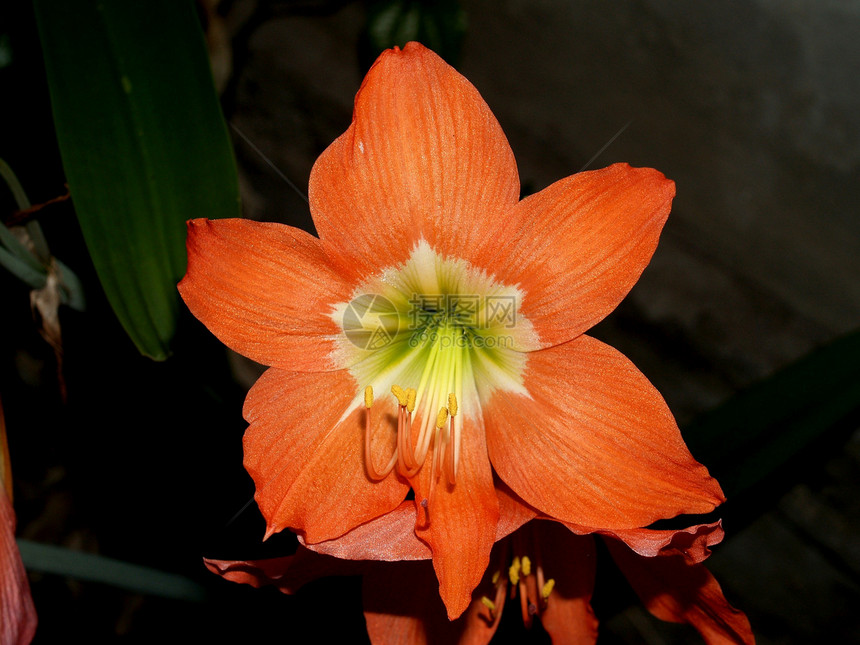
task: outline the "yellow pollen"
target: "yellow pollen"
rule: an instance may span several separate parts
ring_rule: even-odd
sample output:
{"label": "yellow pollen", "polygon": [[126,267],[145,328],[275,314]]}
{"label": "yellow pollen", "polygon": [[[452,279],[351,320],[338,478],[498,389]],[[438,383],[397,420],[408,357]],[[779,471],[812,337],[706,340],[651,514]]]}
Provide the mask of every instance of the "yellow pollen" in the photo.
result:
{"label": "yellow pollen", "polygon": [[364,399],[366,408],[371,409],[373,402],[373,390],[372,386],[368,386],[365,388]]}
{"label": "yellow pollen", "polygon": [[549,579],[543,586],[541,590],[541,596],[544,601],[546,601],[551,593],[555,585],[555,579]]}
{"label": "yellow pollen", "polygon": [[481,596],[481,602],[491,611],[495,611],[496,607],[495,603],[492,600],[485,596]]}
{"label": "yellow pollen", "polygon": [[519,557],[514,557],[514,558],[508,572],[509,578],[512,585],[518,584],[520,577],[521,562]]}
{"label": "yellow pollen", "polygon": [[449,413],[451,417],[455,417],[458,412],[458,403],[455,394],[451,393],[448,396],[448,407]]}
{"label": "yellow pollen", "polygon": [[499,579],[500,579],[501,571],[497,571],[493,574],[492,579],[492,584],[494,585],[498,583]]}
{"label": "yellow pollen", "polygon": [[407,388],[406,393],[407,398],[406,407],[408,412],[413,412],[415,408],[417,393],[415,389],[411,388]]}
{"label": "yellow pollen", "polygon": [[531,574],[531,562],[529,556],[523,556],[521,559],[521,568],[523,576],[527,576]]}
{"label": "yellow pollen", "polygon": [[447,408],[441,407],[437,416],[436,426],[438,429],[442,429],[447,421],[449,412]]}
{"label": "yellow pollen", "polygon": [[399,405],[403,406],[407,406],[407,395],[405,391],[400,386],[395,384],[391,388],[391,393],[398,399]]}

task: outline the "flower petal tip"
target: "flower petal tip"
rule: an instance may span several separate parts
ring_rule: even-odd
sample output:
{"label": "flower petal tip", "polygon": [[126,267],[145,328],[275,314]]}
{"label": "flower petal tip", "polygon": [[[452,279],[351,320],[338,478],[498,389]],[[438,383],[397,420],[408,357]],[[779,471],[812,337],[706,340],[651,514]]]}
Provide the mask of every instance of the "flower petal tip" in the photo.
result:
{"label": "flower petal tip", "polygon": [[189,234],[199,232],[203,229],[207,227],[211,224],[211,220],[204,218],[194,218],[186,221],[186,227]]}
{"label": "flower petal tip", "polygon": [[459,596],[455,598],[444,599],[448,618],[451,621],[457,620],[468,608],[471,602],[471,598],[460,598]]}
{"label": "flower petal tip", "polygon": [[717,479],[709,474],[707,482],[709,488],[708,492],[710,497],[709,501],[712,503],[714,508],[726,502],[727,499]]}
{"label": "flower petal tip", "polygon": [[[672,201],[676,195],[676,183],[662,172],[654,168],[648,167],[635,167],[626,162],[621,162],[612,165],[606,170],[615,169],[629,175],[628,182],[640,184],[640,190],[649,193],[655,201],[661,200],[670,206]],[[668,215],[668,207],[665,214]]]}
{"label": "flower petal tip", "polygon": [[263,542],[267,541],[271,537],[277,533],[280,532],[281,528],[279,528],[274,525],[267,525],[265,533],[262,539]]}

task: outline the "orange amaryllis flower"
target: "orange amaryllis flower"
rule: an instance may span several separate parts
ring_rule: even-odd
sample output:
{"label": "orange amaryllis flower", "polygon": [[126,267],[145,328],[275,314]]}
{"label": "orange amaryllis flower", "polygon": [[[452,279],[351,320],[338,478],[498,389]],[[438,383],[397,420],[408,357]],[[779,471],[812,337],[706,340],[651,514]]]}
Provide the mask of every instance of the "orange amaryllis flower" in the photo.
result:
{"label": "orange amaryllis flower", "polygon": [[2,405],[0,401],[0,645],[25,645],[31,642],[37,625],[37,617],[31,595],[27,577],[15,539],[16,518],[12,505],[12,482],[4,415]]}
{"label": "orange amaryllis flower", "polygon": [[[411,532],[412,510],[408,504],[333,541],[314,545],[316,552],[300,546],[294,556],[256,561],[205,560],[207,568],[227,579],[256,586],[275,585],[290,595],[310,580],[331,575],[363,575],[364,610],[369,637],[375,645],[394,643],[479,645],[488,643],[496,632],[506,604],[514,603],[527,629],[539,621],[554,643],[595,643],[598,623],[590,604],[596,569],[595,539],[575,527],[534,519],[538,515],[507,492],[498,490],[502,518],[497,542],[490,557],[491,564],[473,594],[467,611],[456,621],[449,621],[432,583],[433,572],[427,561],[378,562],[381,537],[389,542],[383,549],[395,549],[404,560],[430,558],[430,550]],[[649,611],[662,620],[691,624],[708,643],[754,643],[747,617],[727,602],[716,580],[701,563],[724,535],[718,522],[676,530],[635,529],[601,534],[613,558]]]}
{"label": "orange amaryllis flower", "polygon": [[178,287],[190,310],[229,347],[269,367],[246,399],[245,466],[256,483],[256,500],[267,522],[267,535],[291,527],[309,543],[330,540],[395,508],[414,490],[414,531],[430,548],[443,599],[452,618],[462,614],[487,567],[499,519],[494,472],[523,499],[549,517],[590,527],[627,530],[682,513],[707,513],[724,499],[717,483],[690,454],[661,395],[622,354],[583,333],[609,313],[628,292],[651,258],[674,195],[674,184],[657,171],[620,165],[568,177],[521,201],[516,162],[499,125],[475,88],[431,51],[414,42],[383,53],[367,75],[356,98],[353,124],[321,156],[311,171],[309,205],[319,238],[285,225],[235,220],[189,222],[187,274]]}
{"label": "orange amaryllis flower", "polygon": [[31,642],[34,635],[37,623],[36,613],[30,592],[28,580],[14,536],[15,524],[15,514],[5,489],[0,488],[0,645],[25,645]]}

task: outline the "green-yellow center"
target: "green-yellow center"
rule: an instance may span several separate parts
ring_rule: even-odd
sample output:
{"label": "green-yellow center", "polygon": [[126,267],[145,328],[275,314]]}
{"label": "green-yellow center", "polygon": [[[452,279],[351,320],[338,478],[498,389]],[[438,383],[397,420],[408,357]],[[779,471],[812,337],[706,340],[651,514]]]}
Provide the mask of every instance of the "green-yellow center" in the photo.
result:
{"label": "green-yellow center", "polygon": [[[421,468],[434,440],[434,474],[445,468],[452,483],[459,464],[463,418],[479,418],[482,404],[497,390],[524,394],[523,377],[528,351],[538,344],[532,325],[521,313],[522,293],[517,287],[500,283],[493,276],[461,259],[441,257],[422,239],[403,264],[387,268],[357,287],[350,302],[337,304],[332,316],[342,330],[334,360],[348,368],[360,387],[354,404],[367,406],[368,429],[373,396],[363,401],[365,387],[380,395],[393,389],[399,408],[397,447],[388,464],[379,472],[367,458],[370,476],[385,476],[396,464],[402,475],[411,476]],[[408,436],[414,424],[419,429],[414,446]],[[412,389],[411,406],[406,395]]]}

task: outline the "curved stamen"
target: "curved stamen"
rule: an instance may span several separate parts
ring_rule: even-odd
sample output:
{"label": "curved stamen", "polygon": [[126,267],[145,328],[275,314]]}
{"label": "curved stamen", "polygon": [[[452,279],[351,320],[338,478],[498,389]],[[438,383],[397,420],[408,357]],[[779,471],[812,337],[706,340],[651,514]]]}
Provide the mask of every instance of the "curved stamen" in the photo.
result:
{"label": "curved stamen", "polygon": [[432,501],[436,483],[439,473],[439,469],[441,458],[439,457],[441,450],[439,446],[441,435],[441,431],[444,427],[448,419],[448,411],[446,407],[441,407],[437,416],[435,427],[435,435],[433,459],[430,476],[430,488],[428,496],[428,505]]}
{"label": "curved stamen", "polygon": [[385,478],[392,470],[397,460],[397,449],[395,451],[386,467],[380,473],[376,470],[373,464],[371,437],[372,432],[371,415],[371,410],[373,403],[373,391],[372,386],[366,386],[364,395],[366,412],[365,413],[365,463],[368,476],[372,479],[377,481]]}
{"label": "curved stamen", "polygon": [[455,394],[451,393],[448,396],[448,409],[450,416],[450,423],[446,445],[445,465],[446,475],[451,485],[456,484],[456,454],[457,442],[459,439],[459,435],[455,433],[455,420],[458,410],[458,404]]}
{"label": "curved stamen", "polygon": [[538,600],[538,591],[535,576],[531,575],[532,571],[531,561],[529,557],[524,555],[521,559],[521,563],[523,576],[523,583],[520,589],[520,593],[526,596],[527,602],[521,604],[521,609],[523,613],[523,619],[526,627],[530,627],[532,623],[532,617],[539,613]]}
{"label": "curved stamen", "polygon": [[[514,534],[511,539],[513,549],[506,576],[496,572],[491,580],[498,589],[510,585],[509,597],[512,599],[519,595],[519,603],[524,627],[529,628],[533,625],[535,616],[539,616],[546,608],[548,599],[555,585],[555,579],[544,580],[544,575],[537,536],[532,530],[525,529]],[[534,560],[525,554],[530,550],[533,550]],[[491,611],[490,619],[494,618]]]}
{"label": "curved stamen", "polygon": [[[435,375],[436,369],[436,365],[441,349],[440,343],[436,342],[432,347],[420,379],[417,390],[417,397],[426,411],[428,404],[432,407],[433,401],[424,401],[424,395],[426,391],[428,383],[432,375]],[[421,430],[416,442],[415,461],[422,464],[429,448],[429,442],[432,435],[430,428],[431,421],[428,414],[423,415]]]}
{"label": "curved stamen", "polygon": [[398,472],[404,477],[409,469],[406,463],[407,452],[404,444],[405,434],[404,430],[406,413],[405,406],[398,406],[398,416],[396,436],[396,444],[397,464]]}
{"label": "curved stamen", "polygon": [[526,628],[530,628],[532,624],[532,614],[528,611],[531,604],[529,601],[526,585],[526,577],[524,576],[520,578],[518,585],[518,589],[520,600],[520,606],[523,623]]}
{"label": "curved stamen", "polygon": [[[535,551],[536,563],[536,582],[538,590],[541,592],[542,606],[545,606],[546,602],[546,597],[543,596],[543,591],[547,584],[545,581],[544,572],[543,570],[541,553],[539,540],[535,539],[533,546]],[[550,585],[550,592],[552,587]],[[554,580],[552,584],[554,585]]]}
{"label": "curved stamen", "polygon": [[397,457],[397,462],[398,472],[403,476],[408,469],[405,458],[406,454],[403,443],[404,435],[403,431],[405,423],[405,409],[407,401],[407,395],[405,390],[397,384],[391,385],[391,393],[398,399],[398,416],[396,432],[396,444],[395,453]]}
{"label": "curved stamen", "polygon": [[550,595],[555,585],[555,580],[551,578],[542,586],[541,591],[541,598],[545,606],[547,604]]}
{"label": "curved stamen", "polygon": [[[520,602],[520,606],[523,623],[526,628],[530,628],[532,623],[532,615],[529,610],[532,603],[529,594],[528,583],[531,576],[531,561],[529,557],[524,554],[520,556],[515,555],[509,571],[509,575],[512,586],[511,593],[511,598],[518,593]],[[524,553],[525,548],[522,534],[516,534],[514,537],[514,553]]]}
{"label": "curved stamen", "polygon": [[[454,391],[458,400],[463,400],[463,383],[464,369],[471,371],[471,359],[468,352],[465,355],[461,354],[457,356],[455,375]],[[460,422],[454,426],[454,466],[453,473],[455,480],[458,472],[461,455],[463,424],[462,418]]]}
{"label": "curved stamen", "polygon": [[442,454],[445,448],[445,443],[442,435],[450,413],[446,407],[442,407],[437,415],[436,424],[436,429],[434,447],[434,454],[432,472],[434,479],[438,478],[441,472],[441,468]]}
{"label": "curved stamen", "polygon": [[[442,435],[442,429],[437,426],[434,431],[433,448],[433,455],[431,471],[432,482],[435,483],[439,476],[440,472],[440,463],[443,461],[440,455],[444,450],[444,438]],[[431,489],[431,499],[432,497],[432,487]]]}
{"label": "curved stamen", "polygon": [[404,476],[411,477],[415,475],[422,465],[415,460],[415,451],[411,436],[412,432],[412,414],[415,408],[417,393],[415,389],[411,388],[406,388],[406,406],[402,409],[403,419],[403,425],[398,427],[398,436],[402,435],[399,444],[399,449],[403,454],[403,459],[405,467]]}
{"label": "curved stamen", "polygon": [[407,399],[406,391],[398,385],[391,385],[391,392],[397,399],[400,406],[405,407]]}

